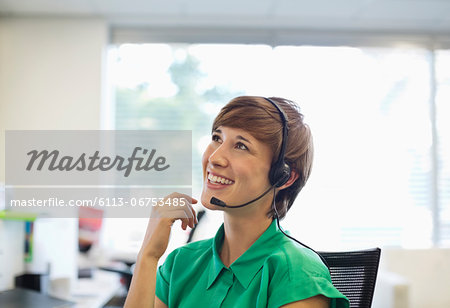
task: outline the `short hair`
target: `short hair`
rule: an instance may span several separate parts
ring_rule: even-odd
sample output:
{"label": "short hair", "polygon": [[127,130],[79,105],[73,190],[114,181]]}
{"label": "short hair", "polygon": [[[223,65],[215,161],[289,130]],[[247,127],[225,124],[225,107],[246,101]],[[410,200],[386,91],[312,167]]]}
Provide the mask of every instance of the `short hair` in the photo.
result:
{"label": "short hair", "polygon": [[[262,142],[269,145],[272,150],[273,155],[272,160],[272,165],[277,161],[281,148],[281,144],[283,132],[282,122],[278,110],[269,102],[262,97],[252,96],[241,96],[233,99],[226,105],[222,108],[220,112],[214,120],[212,130],[216,130],[220,126],[224,126],[242,129],[250,133],[253,137]],[[287,118],[288,135],[284,160],[290,166],[291,170],[295,170],[299,176],[292,185],[278,192],[275,202],[279,219],[284,218],[287,212],[291,207],[295,199],[308,180],[311,172],[313,157],[313,141],[311,132],[309,126],[302,121],[304,117],[300,110],[299,106],[294,102],[283,98],[275,97],[270,97],[284,112]],[[272,208],[266,215],[271,218],[275,217],[275,213]]]}

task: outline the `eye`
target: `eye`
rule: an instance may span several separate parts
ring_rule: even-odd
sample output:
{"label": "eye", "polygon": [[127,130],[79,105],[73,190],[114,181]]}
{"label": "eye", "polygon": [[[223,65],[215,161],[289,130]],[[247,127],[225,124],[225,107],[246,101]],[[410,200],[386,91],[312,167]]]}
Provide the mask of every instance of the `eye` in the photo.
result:
{"label": "eye", "polygon": [[248,151],[248,147],[244,144],[240,142],[239,141],[236,145],[236,149],[237,148],[241,150],[245,150]]}
{"label": "eye", "polygon": [[220,142],[221,140],[220,136],[217,134],[213,134],[212,137],[212,141],[216,142]]}

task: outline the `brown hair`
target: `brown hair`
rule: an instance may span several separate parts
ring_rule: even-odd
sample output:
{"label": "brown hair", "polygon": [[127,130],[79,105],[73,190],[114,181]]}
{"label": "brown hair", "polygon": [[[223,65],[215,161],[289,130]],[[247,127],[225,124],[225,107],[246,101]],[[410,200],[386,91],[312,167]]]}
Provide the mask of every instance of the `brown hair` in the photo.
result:
{"label": "brown hair", "polygon": [[[225,126],[242,129],[247,131],[258,140],[267,144],[271,147],[273,155],[272,164],[277,160],[281,149],[282,134],[283,134],[281,118],[277,109],[269,102],[262,97],[248,96],[241,96],[233,99],[225,106],[221,110],[213,122],[213,131],[220,126]],[[276,207],[280,220],[284,217],[292,205],[297,195],[304,186],[310,175],[311,171],[313,156],[313,147],[312,136],[308,125],[303,122],[303,117],[297,104],[292,101],[282,98],[270,97],[284,112],[287,118],[288,134],[285,156],[285,162],[294,170],[298,173],[299,177],[292,185],[278,192],[276,199]],[[269,218],[276,216],[272,208],[267,214]]]}

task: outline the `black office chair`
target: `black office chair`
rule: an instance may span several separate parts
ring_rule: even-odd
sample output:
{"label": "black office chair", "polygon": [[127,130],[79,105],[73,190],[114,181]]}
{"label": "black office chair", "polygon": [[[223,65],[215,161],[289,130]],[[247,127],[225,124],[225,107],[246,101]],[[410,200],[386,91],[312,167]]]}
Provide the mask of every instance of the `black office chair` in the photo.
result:
{"label": "black office chair", "polygon": [[370,308],[372,303],[381,252],[380,247],[366,250],[343,252],[318,252],[328,264],[330,270],[332,282],[337,289],[349,299],[351,308]]}

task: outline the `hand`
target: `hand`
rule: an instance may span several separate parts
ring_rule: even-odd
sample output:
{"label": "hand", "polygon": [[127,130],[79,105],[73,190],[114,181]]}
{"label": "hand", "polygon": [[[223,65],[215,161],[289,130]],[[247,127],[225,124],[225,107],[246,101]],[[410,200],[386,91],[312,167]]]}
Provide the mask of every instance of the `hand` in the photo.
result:
{"label": "hand", "polygon": [[158,260],[164,253],[167,249],[171,228],[174,222],[179,218],[182,222],[182,229],[186,230],[187,226],[193,228],[194,224],[198,223],[195,211],[190,204],[197,204],[197,200],[187,195],[175,192],[165,197],[163,206],[157,206],[153,207],[142,246],[139,254],[139,258],[154,258]]}

